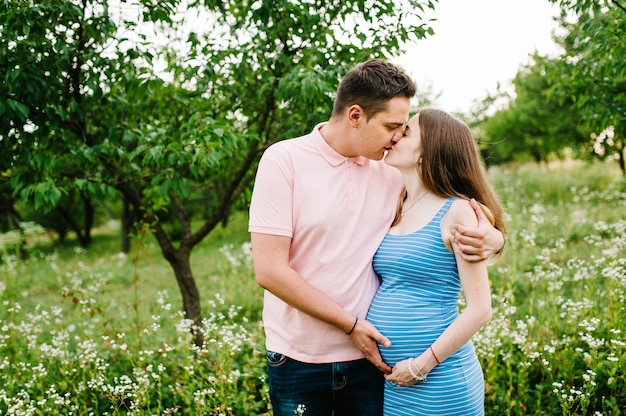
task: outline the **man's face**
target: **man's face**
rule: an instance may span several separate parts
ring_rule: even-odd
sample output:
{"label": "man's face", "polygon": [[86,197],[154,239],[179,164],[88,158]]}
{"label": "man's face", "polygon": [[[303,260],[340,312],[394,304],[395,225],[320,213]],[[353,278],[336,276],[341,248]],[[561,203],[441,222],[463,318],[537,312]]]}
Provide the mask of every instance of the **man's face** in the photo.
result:
{"label": "man's face", "polygon": [[378,113],[372,118],[367,118],[363,123],[359,125],[359,136],[357,146],[360,155],[373,160],[381,160],[390,147],[402,138],[404,127],[408,118],[410,107],[410,100],[405,97],[395,97],[389,101],[386,110]]}

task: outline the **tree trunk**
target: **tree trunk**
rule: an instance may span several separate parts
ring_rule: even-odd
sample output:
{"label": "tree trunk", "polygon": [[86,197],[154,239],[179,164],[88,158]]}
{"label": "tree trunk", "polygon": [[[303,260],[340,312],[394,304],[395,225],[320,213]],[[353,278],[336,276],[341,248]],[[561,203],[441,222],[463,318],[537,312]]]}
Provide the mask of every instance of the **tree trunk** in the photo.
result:
{"label": "tree trunk", "polygon": [[[204,341],[201,329],[202,323],[202,317],[200,297],[192,271],[190,260],[191,252],[198,240],[190,238],[191,225],[189,219],[184,211],[183,205],[176,196],[172,194],[172,200],[181,220],[181,228],[183,236],[178,249],[174,247],[170,238],[163,228],[161,223],[157,221],[151,228],[151,232],[155,236],[164,257],[172,267],[182,298],[185,317],[193,322],[192,332],[195,345],[202,346]],[[143,211],[141,198],[130,188],[119,188],[127,202],[131,205],[133,218],[137,216],[148,222],[155,220],[154,216]]]}
{"label": "tree trunk", "polygon": [[62,207],[59,204],[56,208],[63,220],[68,224],[70,229],[74,231],[82,247],[88,247],[88,242],[83,234],[83,231],[70,214]]}
{"label": "tree trunk", "polygon": [[84,216],[83,233],[83,246],[89,245],[92,241],[91,231],[93,226],[95,209],[93,204],[91,198],[85,195],[81,194],[81,198],[83,202]]}
{"label": "tree trunk", "polygon": [[14,201],[12,197],[5,198],[0,195],[0,211],[6,216],[7,222],[6,226],[7,230],[18,230],[20,235],[20,241],[17,246],[16,250],[22,260],[26,259],[28,254],[25,248],[26,241],[23,229],[20,224],[22,220],[20,215],[14,207]]}
{"label": "tree trunk", "polygon": [[202,323],[202,317],[199,293],[192,272],[190,261],[190,250],[182,246],[176,253],[176,259],[170,259],[166,256],[172,267],[182,296],[183,304],[183,310],[185,314],[185,318],[193,321],[195,328],[191,331],[194,335],[194,343],[198,346],[202,346],[204,340],[200,330]]}

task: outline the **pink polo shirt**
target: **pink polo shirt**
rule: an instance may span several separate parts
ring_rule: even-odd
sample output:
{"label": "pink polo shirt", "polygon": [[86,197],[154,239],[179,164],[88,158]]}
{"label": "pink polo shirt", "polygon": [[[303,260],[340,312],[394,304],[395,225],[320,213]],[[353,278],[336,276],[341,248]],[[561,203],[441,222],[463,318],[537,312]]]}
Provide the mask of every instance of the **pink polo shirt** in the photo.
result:
{"label": "pink polo shirt", "polygon": [[[382,161],[374,161],[361,157],[347,158],[334,151],[326,142],[318,130],[324,125],[320,124],[308,135],[274,144],[265,151],[258,168],[250,209],[249,232],[291,237],[290,264],[300,275],[355,316],[365,318],[372,299],[379,285],[379,280],[372,268],[372,258],[392,222],[398,197],[403,185],[399,172]],[[358,359],[364,356],[343,331],[310,316],[288,305],[269,292],[265,291],[263,316],[267,350],[281,353],[299,361],[311,363],[325,363]]]}

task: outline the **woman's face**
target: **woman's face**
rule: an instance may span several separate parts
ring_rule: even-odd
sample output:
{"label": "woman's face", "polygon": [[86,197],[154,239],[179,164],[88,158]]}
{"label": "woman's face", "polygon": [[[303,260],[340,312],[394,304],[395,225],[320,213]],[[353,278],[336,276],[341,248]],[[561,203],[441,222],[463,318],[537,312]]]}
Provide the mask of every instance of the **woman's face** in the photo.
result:
{"label": "woman's face", "polygon": [[389,165],[401,169],[414,169],[420,160],[421,152],[421,145],[419,124],[418,120],[419,114],[413,117],[408,123],[403,136],[388,152],[384,160]]}

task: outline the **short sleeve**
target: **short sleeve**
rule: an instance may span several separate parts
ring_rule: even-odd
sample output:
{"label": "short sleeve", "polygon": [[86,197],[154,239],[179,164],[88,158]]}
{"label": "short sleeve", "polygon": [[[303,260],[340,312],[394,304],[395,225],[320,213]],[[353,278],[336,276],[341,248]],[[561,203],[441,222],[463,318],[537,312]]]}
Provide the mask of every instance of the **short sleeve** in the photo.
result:
{"label": "short sleeve", "polygon": [[[262,157],[258,167],[250,205],[249,218],[249,232],[268,234],[291,237],[293,236],[293,173],[288,158],[281,158],[270,148]],[[268,152],[272,153],[273,157],[268,156]]]}

